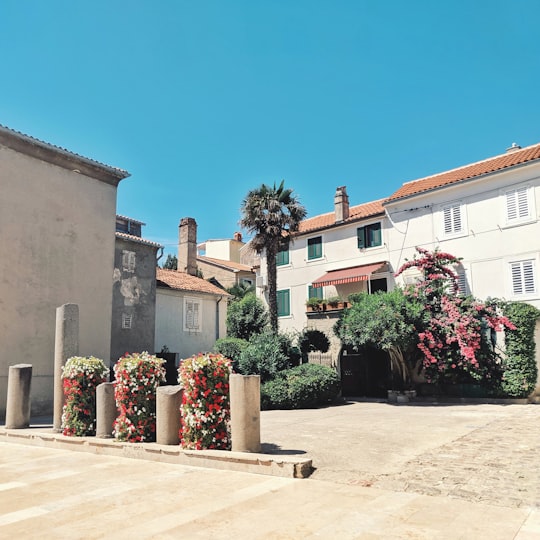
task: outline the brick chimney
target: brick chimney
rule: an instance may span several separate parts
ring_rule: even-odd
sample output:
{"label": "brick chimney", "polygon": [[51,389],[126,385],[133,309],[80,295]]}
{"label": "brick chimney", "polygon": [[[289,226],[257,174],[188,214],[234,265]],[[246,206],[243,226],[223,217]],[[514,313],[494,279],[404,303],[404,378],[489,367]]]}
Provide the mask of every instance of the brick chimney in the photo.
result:
{"label": "brick chimney", "polygon": [[346,190],[346,186],[337,187],[334,199],[335,213],[335,219],[336,223],[342,222],[349,217],[349,199]]}
{"label": "brick chimney", "polygon": [[178,271],[185,272],[191,275],[197,276],[197,225],[194,218],[186,217],[180,220],[179,229],[178,260]]}

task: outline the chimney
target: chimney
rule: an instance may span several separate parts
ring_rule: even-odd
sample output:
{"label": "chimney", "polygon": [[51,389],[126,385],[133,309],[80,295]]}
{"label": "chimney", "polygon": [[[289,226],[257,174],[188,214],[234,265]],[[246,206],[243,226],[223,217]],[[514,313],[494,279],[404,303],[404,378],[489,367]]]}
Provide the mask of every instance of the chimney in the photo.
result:
{"label": "chimney", "polygon": [[514,142],[513,142],[511,146],[510,147],[506,149],[506,153],[511,153],[521,149],[521,146]]}
{"label": "chimney", "polygon": [[233,239],[236,241],[241,242],[242,240],[242,236],[241,232],[235,232],[233,236]]}
{"label": "chimney", "polygon": [[178,271],[185,272],[191,275],[197,275],[197,225],[194,218],[187,217],[180,220],[179,229],[178,260]]}
{"label": "chimney", "polygon": [[337,187],[334,199],[335,213],[335,219],[336,223],[342,222],[349,217],[349,199],[346,190],[346,186]]}

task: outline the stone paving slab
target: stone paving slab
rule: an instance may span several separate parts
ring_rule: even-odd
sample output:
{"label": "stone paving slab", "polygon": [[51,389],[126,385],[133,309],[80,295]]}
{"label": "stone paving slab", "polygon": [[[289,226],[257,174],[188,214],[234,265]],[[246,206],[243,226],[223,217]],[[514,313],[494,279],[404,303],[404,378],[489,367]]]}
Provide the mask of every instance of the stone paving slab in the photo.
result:
{"label": "stone paving slab", "polygon": [[73,540],[116,539],[271,539],[454,539],[527,540],[540,535],[539,513],[522,508],[505,508],[455,499],[451,504],[444,498],[308,479],[302,480],[178,465],[0,442],[0,538]]}

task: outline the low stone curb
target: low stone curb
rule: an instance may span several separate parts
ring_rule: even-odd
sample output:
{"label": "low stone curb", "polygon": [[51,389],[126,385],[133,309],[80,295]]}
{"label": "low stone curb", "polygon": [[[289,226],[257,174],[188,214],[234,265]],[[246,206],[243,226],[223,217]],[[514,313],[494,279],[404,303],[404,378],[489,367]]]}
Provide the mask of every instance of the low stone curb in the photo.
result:
{"label": "low stone curb", "polygon": [[133,443],[121,442],[114,439],[104,439],[93,437],[69,437],[43,429],[30,428],[22,429],[7,429],[0,426],[0,441],[5,442],[76,451],[104,455],[123,457],[190,466],[251,473],[292,478],[306,478],[312,473],[312,460],[303,458],[287,457],[257,453],[234,452],[222,450],[183,450],[179,446],[159,445],[155,443]]}

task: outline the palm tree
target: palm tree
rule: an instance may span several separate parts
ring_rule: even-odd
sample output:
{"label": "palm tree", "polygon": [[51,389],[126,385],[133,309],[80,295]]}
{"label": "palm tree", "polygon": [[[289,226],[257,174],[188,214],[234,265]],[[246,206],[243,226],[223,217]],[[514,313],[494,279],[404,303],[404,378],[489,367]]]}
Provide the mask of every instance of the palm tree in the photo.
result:
{"label": "palm tree", "polygon": [[275,182],[273,187],[262,184],[259,188],[249,191],[242,203],[241,211],[242,215],[240,225],[254,235],[250,243],[257,253],[266,252],[266,256],[268,287],[268,300],[271,328],[277,334],[278,328],[276,256],[284,240],[289,241],[290,233],[297,231],[300,223],[306,215],[306,210],[300,203],[296,196],[292,196],[293,190],[284,188],[284,181],[277,188]]}

